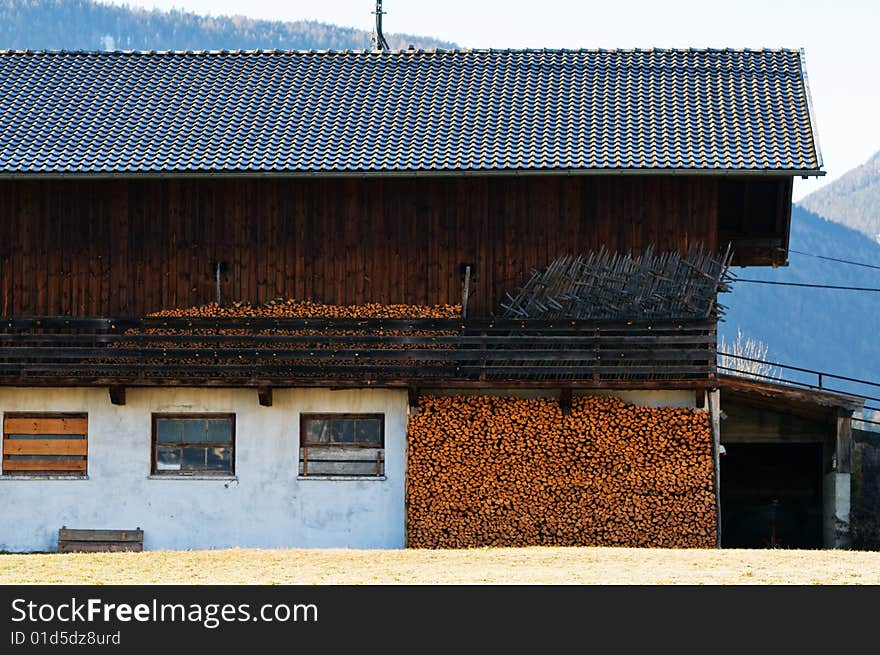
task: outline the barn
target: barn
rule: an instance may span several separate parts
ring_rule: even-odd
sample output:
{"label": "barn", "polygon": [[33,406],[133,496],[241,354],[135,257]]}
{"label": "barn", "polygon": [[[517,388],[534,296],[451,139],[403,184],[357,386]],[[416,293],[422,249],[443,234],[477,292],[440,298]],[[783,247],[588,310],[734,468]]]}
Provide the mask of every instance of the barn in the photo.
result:
{"label": "barn", "polygon": [[145,549],[248,547],[430,548],[528,544],[706,547],[718,544],[720,414],[726,401],[716,366],[716,334],[728,266],[786,266],[793,178],[822,175],[803,53],[796,50],[501,50],[126,52],[0,52],[0,408],[3,424],[1,551],[54,550],[59,529],[142,529]]}

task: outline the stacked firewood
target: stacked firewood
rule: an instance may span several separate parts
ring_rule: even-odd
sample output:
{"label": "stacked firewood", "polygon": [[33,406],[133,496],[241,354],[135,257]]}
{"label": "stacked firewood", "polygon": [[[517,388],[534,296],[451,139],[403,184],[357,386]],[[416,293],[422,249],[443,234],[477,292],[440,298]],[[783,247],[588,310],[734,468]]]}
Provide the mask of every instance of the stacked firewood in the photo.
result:
{"label": "stacked firewood", "polygon": [[247,302],[236,302],[225,306],[215,302],[204,305],[181,309],[166,309],[147,315],[152,318],[162,317],[173,318],[328,318],[333,319],[404,319],[457,318],[461,316],[461,306],[445,304],[430,306],[422,305],[369,303],[356,305],[335,305],[319,303],[307,300],[282,299],[278,298],[261,305],[253,305]]}
{"label": "stacked firewood", "polygon": [[556,398],[527,399],[474,396],[421,396],[417,414],[408,421],[407,508],[408,546],[418,548],[444,548],[547,545],[558,546],[709,547],[715,544],[716,517],[709,419],[706,412],[684,408],[651,408],[634,406],[612,397],[574,397],[570,415],[564,417]]}
{"label": "stacked firewood", "polygon": [[[386,342],[352,342],[334,345],[325,339],[331,336],[361,336],[367,333],[356,329],[329,328],[275,328],[254,330],[240,327],[222,327],[221,321],[216,328],[161,327],[133,328],[126,331],[125,335],[148,335],[157,337],[181,335],[204,336],[205,340],[182,343],[162,339],[116,342],[114,346],[124,348],[201,348],[217,351],[217,356],[208,361],[190,358],[175,363],[187,365],[213,364],[217,375],[225,375],[224,366],[247,364],[253,366],[256,375],[261,367],[272,366],[276,375],[285,375],[278,367],[289,367],[291,375],[299,377],[323,377],[327,375],[327,364],[359,368],[366,360],[335,358],[331,361],[314,358],[298,359],[279,359],[271,356],[271,351],[296,350],[322,350],[340,348],[351,351],[378,349],[397,350],[415,347],[404,343]],[[188,308],[163,310],[150,314],[147,318],[265,318],[360,319],[439,319],[460,318],[461,305],[438,305],[432,306],[397,304],[329,305],[306,300],[277,299],[261,305],[239,302],[226,305],[214,303]],[[369,360],[373,365],[415,368],[427,371],[446,364],[442,360],[380,359]],[[378,328],[368,333],[375,336],[454,336],[458,331],[442,330],[407,330]],[[245,359],[225,356],[223,349],[261,348],[268,356],[257,356]],[[289,341],[253,342],[246,339],[250,335],[315,337],[314,341]],[[157,366],[152,375],[179,376],[179,371]],[[243,340],[216,342],[210,339],[217,336],[243,336]],[[359,374],[356,370],[345,373],[334,373],[335,377],[357,379]],[[436,349],[432,344],[420,344],[419,348]],[[126,363],[126,360],[114,359],[115,363]],[[129,363],[145,363],[132,358]],[[156,365],[167,362],[155,360]]]}

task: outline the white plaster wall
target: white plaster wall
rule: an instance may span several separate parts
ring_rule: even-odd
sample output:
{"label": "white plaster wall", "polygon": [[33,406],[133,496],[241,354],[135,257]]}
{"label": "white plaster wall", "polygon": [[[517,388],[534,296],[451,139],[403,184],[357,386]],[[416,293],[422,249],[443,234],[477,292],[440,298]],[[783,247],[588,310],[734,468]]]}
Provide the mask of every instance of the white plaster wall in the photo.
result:
{"label": "white plaster wall", "polygon": [[[615,396],[626,402],[639,406],[658,407],[673,407],[692,408],[696,407],[696,393],[692,390],[622,390],[600,389],[573,390],[573,396]],[[559,397],[559,390],[546,388],[536,389],[512,388],[514,389],[424,389],[423,393],[427,395],[486,395],[512,397],[527,399],[543,397]]]}
{"label": "white plaster wall", "polygon": [[574,395],[613,396],[633,405],[659,408],[663,407],[696,408],[696,393],[692,390],[590,390],[582,392],[574,392]]}
{"label": "white plaster wall", "polygon": [[823,480],[823,547],[830,549],[834,548],[845,549],[850,548],[851,478],[851,474],[832,472],[824,475]]}
{"label": "white plaster wall", "polygon": [[[26,479],[0,475],[0,551],[56,550],[58,528],[144,529],[144,549],[202,549],[236,547],[314,547],[403,548],[405,539],[404,489],[407,400],[406,391],[382,390],[275,389],[272,407],[259,406],[256,389],[127,389],[126,406],[112,406],[107,389],[0,389],[0,412],[87,412],[89,421],[88,480]],[[299,414],[305,412],[385,413],[385,479],[351,480],[297,479],[299,447]],[[236,416],[235,478],[219,479],[156,479],[150,477],[151,416],[152,412],[234,412]]]}

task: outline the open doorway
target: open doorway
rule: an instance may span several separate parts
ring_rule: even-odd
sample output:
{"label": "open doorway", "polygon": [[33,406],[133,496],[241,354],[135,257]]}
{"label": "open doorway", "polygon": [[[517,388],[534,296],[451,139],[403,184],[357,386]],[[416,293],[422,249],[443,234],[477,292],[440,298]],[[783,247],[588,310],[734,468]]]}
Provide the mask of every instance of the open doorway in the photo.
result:
{"label": "open doorway", "polygon": [[721,488],[722,548],[823,548],[823,448],[821,443],[735,443],[725,445],[726,453],[721,459]]}

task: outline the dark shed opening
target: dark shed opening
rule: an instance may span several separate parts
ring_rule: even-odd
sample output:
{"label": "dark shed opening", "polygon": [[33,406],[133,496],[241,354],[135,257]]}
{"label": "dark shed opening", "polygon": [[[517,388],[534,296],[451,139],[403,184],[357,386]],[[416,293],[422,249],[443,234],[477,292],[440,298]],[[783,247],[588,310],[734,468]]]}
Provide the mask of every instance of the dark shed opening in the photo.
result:
{"label": "dark shed opening", "polygon": [[811,443],[760,444],[743,443],[725,446],[727,453],[721,459],[722,548],[823,548],[823,444]]}
{"label": "dark shed opening", "polygon": [[824,390],[799,387],[777,381],[759,380],[749,376],[722,375],[720,389],[721,422],[720,440],[725,452],[719,459],[721,547],[730,548],[794,548],[801,549],[849,547],[849,526],[852,448],[850,432],[852,412],[863,404],[858,398]]}

